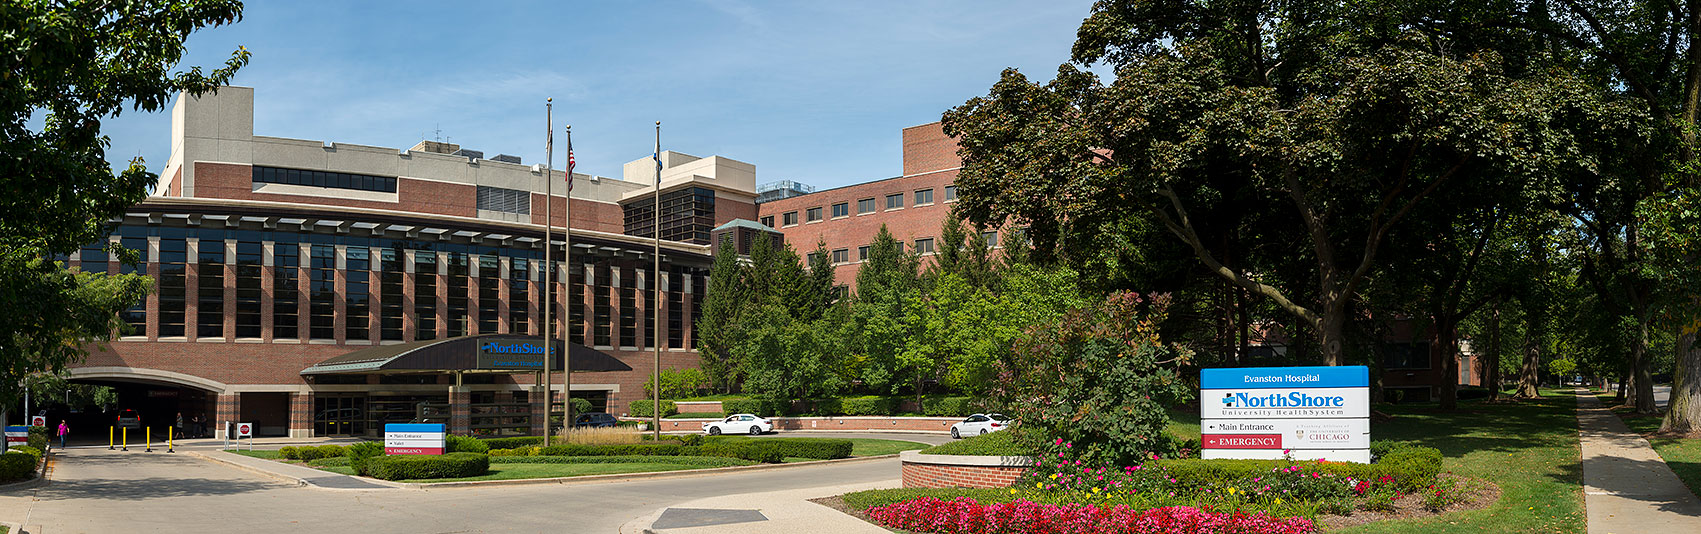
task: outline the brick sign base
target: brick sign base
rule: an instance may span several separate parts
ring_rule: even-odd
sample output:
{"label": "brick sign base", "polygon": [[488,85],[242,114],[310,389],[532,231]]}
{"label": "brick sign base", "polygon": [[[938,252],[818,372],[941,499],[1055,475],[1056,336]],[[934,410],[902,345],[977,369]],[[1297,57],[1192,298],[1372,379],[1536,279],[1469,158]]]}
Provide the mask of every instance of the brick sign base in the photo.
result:
{"label": "brick sign base", "polygon": [[1026,457],[1014,456],[969,456],[921,454],[915,451],[905,451],[901,453],[903,488],[999,488],[1010,487],[1030,468],[1032,460]]}

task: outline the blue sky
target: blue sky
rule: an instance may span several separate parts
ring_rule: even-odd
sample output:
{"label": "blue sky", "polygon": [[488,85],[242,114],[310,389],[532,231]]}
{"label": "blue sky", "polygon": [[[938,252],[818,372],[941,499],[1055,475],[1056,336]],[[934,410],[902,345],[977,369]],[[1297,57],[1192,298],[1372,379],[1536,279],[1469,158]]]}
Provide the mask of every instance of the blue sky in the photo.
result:
{"label": "blue sky", "polygon": [[[521,156],[527,164],[543,161],[544,98],[554,96],[556,125],[572,124],[579,171],[618,177],[621,163],[649,155],[653,142],[653,123],[663,121],[662,148],[700,156],[719,155],[756,164],[759,181],[791,179],[826,188],[901,175],[901,128],[936,121],[945,110],[986,92],[1004,67],[1017,67],[1034,79],[1049,79],[1066,59],[1076,29],[1090,10],[1090,0],[806,2],[702,1],[614,2],[395,2],[291,0],[249,2],[241,24],[194,33],[184,65],[217,66],[240,44],[254,54],[232,83],[256,88],[255,134],[402,148],[438,135],[467,148]],[[157,173],[169,157],[170,114],[128,114],[105,123],[115,167],[140,153]],[[556,168],[566,159],[558,145]]]}

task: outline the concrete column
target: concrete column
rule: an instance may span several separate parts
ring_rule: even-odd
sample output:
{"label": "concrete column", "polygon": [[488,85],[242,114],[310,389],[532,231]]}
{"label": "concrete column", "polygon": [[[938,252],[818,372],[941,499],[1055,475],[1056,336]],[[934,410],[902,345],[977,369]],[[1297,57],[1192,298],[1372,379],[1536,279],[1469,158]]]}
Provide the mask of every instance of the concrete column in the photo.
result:
{"label": "concrete column", "polygon": [[416,275],[414,262],[416,258],[416,250],[406,250],[403,259],[404,274],[402,283],[403,311],[403,342],[410,342],[417,339],[418,316],[415,308],[416,296],[415,291]]}
{"label": "concrete column", "polygon": [[276,243],[272,241],[263,241],[262,246],[261,283],[261,337],[263,342],[270,343],[275,338],[274,325],[274,312],[276,283],[274,270],[275,266],[275,249]]}
{"label": "concrete column", "polygon": [[299,438],[314,437],[314,415],[313,410],[315,402],[313,392],[291,393],[289,397],[289,438]]}
{"label": "concrete column", "polygon": [[240,413],[240,393],[216,393],[216,402],[215,413],[208,425],[212,428],[215,439],[226,439],[226,422],[236,422]]}
{"label": "concrete column", "polygon": [[480,267],[481,255],[468,254],[468,271],[466,292],[468,305],[467,332],[470,335],[496,333],[482,331],[479,324],[482,310],[480,303],[481,292],[479,282],[483,273]]}
{"label": "concrete column", "polygon": [[348,319],[347,310],[347,278],[346,245],[335,245],[334,259],[334,304],[333,337],[336,344],[343,344],[347,341],[346,336],[346,328]]}
{"label": "concrete column", "polygon": [[498,332],[512,334],[525,334],[525,332],[515,332],[511,320],[511,306],[509,301],[511,297],[511,268],[510,257],[499,257],[498,290]]}
{"label": "concrete column", "polygon": [[533,386],[528,389],[528,400],[531,415],[530,434],[536,436],[542,436],[546,432],[548,417],[545,400],[549,398],[549,393],[541,386]]}
{"label": "concrete column", "polygon": [[471,434],[470,423],[470,389],[464,386],[451,386],[449,390],[450,414],[450,420],[447,431],[452,434],[466,436]]}
{"label": "concrete column", "polygon": [[[225,255],[222,298],[223,302],[223,312],[222,337],[228,342],[236,339],[237,305],[237,264],[236,259],[237,239],[226,239],[223,244]],[[216,247],[216,242],[208,244]]]}
{"label": "concrete column", "polygon": [[184,336],[187,341],[194,342],[198,337],[199,273],[199,264],[198,260],[199,240],[192,237],[186,239],[184,273],[185,271],[184,286]]}
{"label": "concrete column", "polygon": [[[146,298],[146,315],[147,321],[145,335],[151,340],[158,340],[161,321],[161,311],[159,291],[150,291]],[[148,248],[147,255],[144,259],[145,263],[146,274],[156,281],[161,278],[160,257],[160,236],[149,236],[148,241]],[[109,262],[109,273],[118,272],[119,264],[115,259]]]}

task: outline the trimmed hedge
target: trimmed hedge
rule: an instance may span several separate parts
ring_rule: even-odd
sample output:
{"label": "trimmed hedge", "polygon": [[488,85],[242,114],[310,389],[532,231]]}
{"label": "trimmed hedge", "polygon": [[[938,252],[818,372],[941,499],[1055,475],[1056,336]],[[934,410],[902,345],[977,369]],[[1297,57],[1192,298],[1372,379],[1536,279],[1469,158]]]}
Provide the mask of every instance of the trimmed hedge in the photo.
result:
{"label": "trimmed hedge", "polygon": [[792,404],[790,400],[782,399],[753,398],[749,399],[730,400],[722,401],[723,413],[731,414],[747,413],[764,417],[771,417],[782,416],[788,413]]}
{"label": "trimmed hedge", "polygon": [[484,454],[488,452],[491,447],[483,440],[471,437],[450,434],[446,436],[445,447],[445,453],[451,453],[460,452]]}
{"label": "trimmed hedge", "polygon": [[530,446],[526,447],[521,447],[505,449],[490,449],[487,454],[493,458],[500,457],[537,456],[542,448],[541,446]]}
{"label": "trimmed hedge", "polygon": [[298,447],[288,446],[280,448],[278,452],[281,458],[292,460],[309,461],[325,458],[340,457],[346,455],[346,447],[339,445],[330,444],[319,446],[302,446]]}
{"label": "trimmed hedge", "polygon": [[615,444],[597,445],[575,444],[558,444],[542,448],[537,455],[544,456],[678,456],[683,446],[679,442],[666,443]]}
{"label": "trimmed hedge", "polygon": [[406,480],[475,477],[487,474],[489,469],[489,457],[485,454],[458,452],[441,455],[421,455],[381,456],[367,459],[363,462],[365,471],[372,477],[387,480]]}
{"label": "trimmed hedge", "polygon": [[691,413],[681,413],[664,416],[665,419],[695,419],[699,418],[706,419],[724,419],[728,414],[724,412],[695,412]]}
{"label": "trimmed hedge", "polygon": [[769,443],[768,440],[757,439],[740,442],[706,442],[702,445],[694,448],[698,450],[698,454],[704,456],[717,456],[735,458],[764,463],[782,463],[785,456],[779,443]]}
{"label": "trimmed hedge", "polygon": [[42,453],[40,449],[28,446],[11,446],[6,453],[0,455],[0,481],[9,481],[27,479],[34,476],[36,467],[40,464]]}
{"label": "trimmed hedge", "polygon": [[965,396],[961,397],[924,397],[922,411],[924,415],[938,417],[965,417],[973,413],[972,406],[973,398]]}
{"label": "trimmed hedge", "polygon": [[901,399],[890,397],[860,397],[840,399],[843,414],[847,416],[888,416],[894,414]]}
{"label": "trimmed hedge", "polygon": [[27,441],[27,445],[41,451],[48,450],[50,435],[48,427],[44,426],[31,426],[28,428]]}
{"label": "trimmed hedge", "polygon": [[[538,456],[711,456],[726,457],[766,463],[780,463],[785,456],[779,443],[762,443],[769,440],[757,440],[745,442],[706,442],[699,446],[684,445],[677,442],[604,445],[561,444],[543,448],[537,452]],[[518,457],[517,454],[507,453],[504,457]]]}
{"label": "trimmed hedge", "polygon": [[569,456],[504,456],[506,457],[491,457],[491,464],[603,464],[626,463],[659,463],[711,467],[723,467],[755,465],[755,462],[735,458],[723,457],[689,456],[604,456],[577,457]]}
{"label": "trimmed hedge", "polygon": [[307,462],[307,465],[314,467],[338,467],[351,465],[351,458],[343,456],[337,457],[327,457]]}
{"label": "trimmed hedge", "polygon": [[516,449],[524,447],[538,446],[542,444],[543,440],[542,436],[527,436],[523,437],[487,438],[482,440],[490,450],[503,449]]}
{"label": "trimmed hedge", "polygon": [[844,439],[814,438],[753,438],[738,436],[710,436],[705,443],[736,442],[754,442],[775,443],[782,457],[789,457],[819,459],[838,459],[850,457],[854,444],[850,440]]}
{"label": "trimmed hedge", "polygon": [[[1369,464],[1345,462],[1305,462],[1306,469],[1364,480],[1375,480],[1384,476],[1392,477],[1394,487],[1402,491],[1412,492],[1434,484],[1441,469],[1442,454],[1435,448],[1406,445],[1382,447],[1385,452],[1376,462]],[[1183,483],[1203,486],[1214,483],[1225,483],[1262,476],[1271,471],[1295,463],[1285,460],[1224,460],[1176,459],[1155,461],[1156,466],[1164,468],[1170,476]]]}
{"label": "trimmed hedge", "polygon": [[1035,452],[1017,443],[1015,430],[1004,430],[970,437],[921,450],[920,454],[931,454],[977,456],[1028,456]]}
{"label": "trimmed hedge", "polygon": [[[653,408],[654,402],[650,400],[636,400],[630,402],[628,410],[629,414],[634,417],[651,417],[655,414]],[[673,400],[661,400],[662,416],[665,417],[679,413],[677,407]]]}

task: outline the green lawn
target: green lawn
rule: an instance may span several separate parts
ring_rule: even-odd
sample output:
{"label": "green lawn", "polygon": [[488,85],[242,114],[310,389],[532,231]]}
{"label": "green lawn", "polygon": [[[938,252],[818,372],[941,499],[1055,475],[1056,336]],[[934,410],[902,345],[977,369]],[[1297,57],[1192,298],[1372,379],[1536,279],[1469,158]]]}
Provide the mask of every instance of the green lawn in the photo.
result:
{"label": "green lawn", "polygon": [[881,439],[859,438],[848,439],[853,443],[852,457],[858,457],[875,456],[895,454],[905,450],[917,450],[927,448],[929,444],[908,441]]}
{"label": "green lawn", "polygon": [[[1689,438],[1656,437],[1649,440],[1654,449],[1692,492],[1701,495],[1701,439]],[[1650,434],[1658,431],[1663,421],[1662,416],[1646,416],[1615,410],[1631,430],[1640,434]],[[1603,397],[1602,402],[1610,404],[1611,400]]]}
{"label": "green lawn", "polygon": [[226,452],[257,458],[275,460],[281,459],[280,455],[278,450],[227,450]]}
{"label": "green lawn", "polygon": [[1196,410],[1181,411],[1175,410],[1168,410],[1171,421],[1167,428],[1169,433],[1179,438],[1199,440],[1201,436],[1200,413]]}
{"label": "green lawn", "polygon": [[[410,480],[403,480],[399,482],[435,483],[442,482],[500,480],[565,477],[593,475],[701,469],[714,466],[655,462],[635,462],[631,463],[577,463],[555,464],[535,463],[491,464],[488,474],[477,477]],[[352,469],[345,467],[325,467],[320,469],[347,475],[354,475]]]}
{"label": "green lawn", "polygon": [[1379,522],[1340,530],[1355,533],[1406,533],[1501,532],[1580,533],[1586,530],[1581,483],[1581,470],[1574,397],[1569,391],[1543,390],[1543,399],[1500,404],[1461,402],[1458,412],[1440,412],[1434,404],[1379,405],[1376,409],[1397,416],[1393,421],[1372,425],[1372,435],[1377,439],[1409,440],[1442,450],[1446,472],[1496,483],[1501,491],[1501,499],[1486,509],[1452,513],[1430,519]]}

